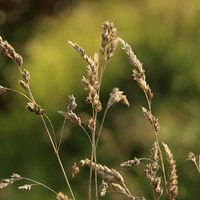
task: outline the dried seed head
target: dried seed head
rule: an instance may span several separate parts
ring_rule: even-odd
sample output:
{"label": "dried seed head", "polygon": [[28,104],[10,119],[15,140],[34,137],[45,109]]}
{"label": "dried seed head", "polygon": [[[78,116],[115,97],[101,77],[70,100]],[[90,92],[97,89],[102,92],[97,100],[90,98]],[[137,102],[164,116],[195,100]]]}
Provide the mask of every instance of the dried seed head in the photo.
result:
{"label": "dried seed head", "polygon": [[22,87],[24,89],[27,91],[29,91],[29,85],[23,81],[21,80],[19,80],[19,83]]}
{"label": "dried seed head", "polygon": [[22,178],[19,174],[15,173],[12,173],[11,178],[15,180],[16,181],[17,180],[21,180]]}
{"label": "dried seed head", "polygon": [[0,85],[0,94],[2,94],[8,90],[4,87]]}
{"label": "dried seed head", "polygon": [[99,192],[101,196],[105,196],[108,186],[108,184],[102,180],[102,184],[100,185]]}
{"label": "dried seed head", "polygon": [[123,194],[127,194],[125,188],[124,190],[124,186],[123,188],[120,184],[115,183],[111,183],[112,190],[119,193]]}
{"label": "dried seed head", "polygon": [[70,41],[68,41],[69,44],[77,50],[84,59],[85,60],[87,61],[89,65],[92,65],[93,62],[91,58],[86,54],[85,50],[81,48],[78,44],[74,43],[73,43]]}
{"label": "dried seed head", "polygon": [[103,30],[101,36],[102,37],[101,46],[100,52],[103,56],[104,55],[106,48],[106,46],[110,44],[115,38],[116,37],[116,33],[117,29],[113,27],[115,26],[114,25],[113,23],[109,23],[108,21],[104,23],[102,27],[103,27]]}
{"label": "dried seed head", "polygon": [[60,191],[57,195],[57,200],[69,200],[67,195],[65,195],[61,192]]}
{"label": "dried seed head", "polygon": [[72,177],[74,178],[77,173],[79,173],[79,168],[77,164],[76,165],[76,161],[72,167]]}
{"label": "dried seed head", "polygon": [[164,147],[165,150],[168,163],[168,174],[167,191],[168,189],[166,197],[167,200],[171,200],[175,199],[175,198],[178,194],[178,182],[177,177],[178,179],[177,173],[175,160],[173,159],[173,155],[168,146],[167,145],[167,144],[162,143]]}
{"label": "dried seed head", "polygon": [[89,121],[88,128],[90,129],[91,133],[95,133],[94,132],[95,123],[93,118],[92,117]]}
{"label": "dried seed head", "polygon": [[33,185],[28,184],[24,184],[26,185],[20,186],[17,188],[24,191],[30,191],[31,190],[31,186]]}
{"label": "dried seed head", "polygon": [[152,113],[150,111],[143,107],[142,106],[142,110],[145,116],[146,117],[147,117],[149,121],[150,121],[156,132],[160,130],[160,125],[158,121],[158,118],[155,118],[154,114],[153,116]]}
{"label": "dried seed head", "polygon": [[26,107],[29,111],[34,112],[37,114],[43,114],[44,112],[44,110],[40,107],[41,106],[37,104],[32,102],[29,102],[29,104],[28,102]]}
{"label": "dried seed head", "polygon": [[135,157],[134,160],[129,160],[125,162],[123,162],[120,166],[124,168],[128,168],[132,166],[139,166],[140,164],[140,160]]}
{"label": "dried seed head", "polygon": [[86,158],[85,160],[85,164],[90,167],[91,165],[92,170],[95,170],[96,167],[97,175],[105,181],[111,183],[118,183],[123,185],[124,184],[124,180],[122,176],[119,172],[114,169],[109,169],[108,167],[104,166],[100,165],[102,164],[96,164],[95,166],[95,163],[90,161],[90,160]]}
{"label": "dried seed head", "polygon": [[0,42],[0,52],[1,54],[9,57],[17,64],[20,69],[21,69],[21,68],[23,64],[23,59],[20,55],[16,53],[14,49],[7,41],[3,41],[1,37]]}
{"label": "dried seed head", "polygon": [[116,48],[119,41],[120,40],[116,39],[112,42],[111,42],[110,46],[107,48],[106,53],[106,59],[105,57],[106,61],[110,60],[113,55],[113,53]]}
{"label": "dried seed head", "polygon": [[67,112],[72,112],[77,106],[77,104],[76,104],[74,95],[69,95],[68,99],[69,103],[69,105],[67,109]]}
{"label": "dried seed head", "polygon": [[0,189],[4,188],[12,184],[16,181],[22,179],[22,178],[19,174],[13,173],[9,179],[5,178],[7,179],[2,179],[0,183]]}
{"label": "dried seed head", "polygon": [[24,69],[23,76],[24,81],[27,83],[29,83],[30,77],[30,72],[29,74],[28,70]]}
{"label": "dried seed head", "polygon": [[109,109],[112,105],[117,103],[120,102],[121,102],[127,105],[128,106],[130,105],[127,98],[126,99],[126,95],[123,95],[123,91],[119,91],[119,88],[113,88],[113,90],[110,94],[110,97],[107,105],[107,109]]}
{"label": "dried seed head", "polygon": [[149,99],[150,101],[153,97],[153,93],[151,91],[150,87],[147,83],[146,81],[145,70],[143,69],[143,65],[140,61],[136,56],[133,51],[130,45],[123,40],[124,39],[119,38],[118,39],[122,46],[122,49],[126,52],[129,57],[130,64],[134,67],[133,72],[133,76],[135,81],[136,80],[141,89],[142,89]]}
{"label": "dried seed head", "polygon": [[196,163],[196,157],[194,153],[193,152],[189,152],[189,154],[187,160],[189,160],[195,163]]}
{"label": "dried seed head", "polygon": [[160,197],[162,195],[163,191],[164,190],[160,187],[161,181],[161,177],[156,177],[156,174],[159,169],[158,160],[159,160],[158,153],[158,147],[157,142],[154,142],[153,146],[151,150],[151,156],[150,158],[152,161],[150,164],[146,165],[145,174],[146,177],[152,186],[156,194]]}

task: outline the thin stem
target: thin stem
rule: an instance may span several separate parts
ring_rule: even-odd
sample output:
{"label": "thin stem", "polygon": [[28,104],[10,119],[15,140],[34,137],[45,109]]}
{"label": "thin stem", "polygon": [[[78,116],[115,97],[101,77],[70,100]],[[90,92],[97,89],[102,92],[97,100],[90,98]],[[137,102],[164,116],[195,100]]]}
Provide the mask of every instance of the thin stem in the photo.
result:
{"label": "thin stem", "polygon": [[75,198],[69,182],[67,175],[64,168],[58,152],[56,148],[50,133],[47,126],[42,114],[40,115],[42,119],[42,120],[48,135],[50,140],[55,153],[59,163],[64,176],[66,182],[70,192],[73,199],[74,200],[75,200]]}
{"label": "thin stem", "polygon": [[57,195],[58,193],[49,187],[44,184],[29,178],[25,177],[21,177],[21,179],[27,180],[37,184],[38,185],[40,185],[46,188],[51,191]]}
{"label": "thin stem", "polygon": [[89,139],[91,145],[92,145],[92,141],[90,136],[86,130],[81,124],[80,126],[84,131]]}
{"label": "thin stem", "polygon": [[200,173],[200,169],[197,163],[198,162],[194,162],[195,165],[199,173]]}
{"label": "thin stem", "polygon": [[125,188],[129,195],[131,195],[131,194],[126,185],[125,184],[124,182],[123,185],[124,189]]}
{"label": "thin stem", "polygon": [[104,113],[103,117],[99,130],[96,142],[96,147],[97,149],[98,142],[100,138],[100,136],[103,126],[107,112],[108,112],[108,111],[107,107]]}
{"label": "thin stem", "polygon": [[44,113],[43,115],[45,116],[49,123],[51,127],[54,137],[54,142],[56,150],[58,151],[58,149],[56,137],[55,131],[51,121],[48,116]]}
{"label": "thin stem", "polygon": [[30,101],[31,101],[31,99],[23,93],[17,90],[10,88],[4,87],[6,90],[15,92],[23,96]]}
{"label": "thin stem", "polygon": [[63,122],[62,129],[60,137],[57,151],[59,152],[60,147],[63,135],[64,131],[65,124],[66,124],[67,119],[66,116]]}

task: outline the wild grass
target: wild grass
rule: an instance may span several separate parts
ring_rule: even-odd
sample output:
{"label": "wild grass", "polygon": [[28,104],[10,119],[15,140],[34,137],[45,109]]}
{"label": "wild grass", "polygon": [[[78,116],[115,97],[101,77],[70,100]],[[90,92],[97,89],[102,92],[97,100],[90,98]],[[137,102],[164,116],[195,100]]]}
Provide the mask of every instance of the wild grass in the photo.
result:
{"label": "wild grass", "polygon": [[[132,70],[132,76],[142,90],[146,99],[147,103],[146,107],[142,107],[141,110],[152,126],[152,133],[156,139],[152,146],[150,157],[144,158],[134,158],[123,162],[120,166],[124,168],[128,168],[134,166],[139,166],[144,159],[148,162],[144,170],[144,173],[152,188],[153,198],[156,200],[162,199],[171,200],[176,199],[178,192],[178,177],[176,167],[176,162],[170,149],[167,144],[160,142],[159,137],[160,124],[157,117],[153,113],[152,104],[153,94],[147,81],[145,71],[142,64],[133,51],[130,45],[121,38],[117,36],[117,31],[113,23],[105,22],[102,27],[101,39],[101,45],[99,53],[96,53],[91,57],[87,55],[86,51],[77,44],[69,41],[69,43],[80,55],[86,62],[87,77],[82,76],[82,81],[84,88],[88,95],[86,101],[87,103],[91,104],[91,116],[88,123],[88,127],[83,127],[81,118],[75,112],[77,105],[73,94],[68,96],[68,106],[66,111],[58,111],[64,118],[61,135],[58,135],[54,129],[54,125],[46,114],[44,109],[38,104],[31,90],[30,83],[31,73],[23,67],[23,59],[8,42],[4,40],[0,37],[0,53],[8,57],[14,61],[22,78],[19,82],[23,90],[22,92],[5,86],[0,85],[0,94],[10,91],[18,93],[28,100],[26,108],[40,117],[44,125],[46,132],[59,164],[69,191],[70,197],[61,192],[57,192],[45,185],[32,179],[13,173],[10,178],[2,179],[0,186],[0,190],[12,184],[16,181],[25,180],[31,182],[31,184],[25,184],[18,189],[28,191],[35,185],[41,185],[56,194],[58,200],[76,199],[74,192],[69,180],[69,173],[66,172],[60,156],[60,150],[66,119],[79,126],[86,135],[91,146],[91,154],[86,158],[81,159],[79,162],[73,164],[72,169],[72,177],[79,174],[80,167],[89,166],[88,188],[88,200],[94,199],[91,192],[94,191],[96,200],[101,196],[105,196],[107,191],[118,193],[124,195],[130,200],[149,199],[152,197],[144,197],[139,194],[131,194],[131,185],[127,187],[126,182],[120,172],[107,166],[98,163],[98,159],[96,153],[98,144],[101,138],[102,129],[105,121],[108,110],[114,105],[120,102],[128,106],[130,105],[128,99],[119,88],[114,87],[110,94],[107,105],[104,109],[100,99],[101,94],[100,92],[103,79],[107,66],[110,60],[114,55],[114,51],[119,44],[128,56]],[[188,159],[194,162],[199,172],[200,172],[199,162],[193,153],[190,153]],[[97,125],[97,120],[100,112],[103,112],[103,117],[99,128]],[[93,185],[93,176],[94,178],[94,188]],[[103,181],[101,183],[99,179]]]}

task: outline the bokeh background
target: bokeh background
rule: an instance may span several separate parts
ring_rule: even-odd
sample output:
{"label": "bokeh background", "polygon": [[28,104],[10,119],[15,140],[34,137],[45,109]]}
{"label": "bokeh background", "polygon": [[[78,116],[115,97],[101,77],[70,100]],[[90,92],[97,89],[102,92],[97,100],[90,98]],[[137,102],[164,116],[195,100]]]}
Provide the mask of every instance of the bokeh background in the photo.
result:
{"label": "bokeh background", "polygon": [[[161,126],[159,134],[160,141],[167,143],[173,153],[176,160],[179,178],[179,195],[176,199],[199,199],[200,193],[199,187],[200,177],[193,163],[186,160],[189,152],[200,153],[200,24],[200,0],[170,0],[166,1],[160,0],[103,0],[99,1],[83,0],[0,0],[0,34],[4,40],[8,40],[24,58],[24,65],[31,73],[31,88],[38,103],[44,108],[54,125],[56,132],[60,133],[63,117],[57,114],[57,110],[63,110],[67,108],[68,101],[67,96],[74,93],[78,106],[75,111],[82,119],[85,128],[91,113],[90,105],[85,103],[86,94],[81,82],[81,77],[86,74],[86,63],[68,43],[69,40],[77,43],[86,50],[87,54],[92,56],[95,52],[99,52],[101,40],[102,23],[108,20],[113,22],[117,28],[117,34],[130,44],[137,56],[144,64],[148,81],[154,94],[152,105],[154,114],[158,116]],[[141,111],[141,106],[147,106],[144,95],[133,79],[127,55],[118,46],[112,59],[109,63],[104,77],[101,93],[101,99],[104,109],[113,87],[119,87],[127,96],[132,106],[128,108],[120,104],[109,110],[98,148],[98,161],[108,167],[117,169],[124,175],[128,187],[134,195],[142,195],[149,199],[153,199],[151,187],[144,176],[145,161],[138,167],[127,169],[120,169],[120,163],[135,157],[149,157],[151,148],[154,138],[150,124]],[[25,109],[26,101],[23,97],[11,92],[5,92],[0,98],[0,179],[7,177],[13,172],[41,181],[57,191],[62,191],[69,195],[67,187],[40,118]],[[87,188],[89,171],[87,167],[83,168],[75,179],[71,178],[71,165],[83,158],[90,157],[91,147],[84,132],[78,127],[67,121],[61,148],[61,155],[73,189],[77,199],[87,199]],[[0,191],[0,200],[37,199],[55,199],[55,195],[40,186],[34,186],[30,192],[19,191],[16,187],[28,182],[20,182]],[[6,57],[0,56],[0,84],[9,87],[21,90],[18,81],[21,77],[14,63]],[[127,199],[125,197],[111,193],[101,199]],[[99,123],[102,118],[102,112],[99,116]]]}

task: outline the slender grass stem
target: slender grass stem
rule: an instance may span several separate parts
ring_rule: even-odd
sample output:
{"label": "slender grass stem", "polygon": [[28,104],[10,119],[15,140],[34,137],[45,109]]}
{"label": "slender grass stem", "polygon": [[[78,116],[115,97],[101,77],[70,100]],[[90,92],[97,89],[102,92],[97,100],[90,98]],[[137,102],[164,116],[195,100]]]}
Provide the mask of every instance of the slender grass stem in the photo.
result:
{"label": "slender grass stem", "polygon": [[75,200],[75,198],[69,182],[67,175],[64,168],[58,152],[56,148],[50,133],[45,121],[43,116],[41,113],[40,117],[41,115],[42,120],[48,135],[54,151],[58,160],[60,166],[66,182],[68,187],[73,200]]}
{"label": "slender grass stem", "polygon": [[51,127],[53,134],[54,138],[54,142],[56,150],[58,151],[58,147],[57,142],[55,131],[51,121],[48,116],[44,113],[43,115],[45,116],[49,123]]}
{"label": "slender grass stem", "polygon": [[21,179],[27,180],[32,182],[38,185],[40,185],[51,191],[57,195],[58,193],[51,188],[42,183],[26,177],[21,177]]}
{"label": "slender grass stem", "polygon": [[64,131],[65,124],[66,124],[67,119],[66,116],[63,122],[61,133],[60,137],[57,151],[59,152],[59,151],[61,144]]}
{"label": "slender grass stem", "polygon": [[31,100],[28,96],[21,92],[17,90],[10,88],[5,87],[6,90],[10,91],[15,92],[23,96],[30,101],[31,101]]}

